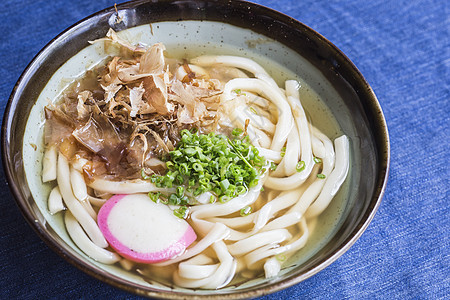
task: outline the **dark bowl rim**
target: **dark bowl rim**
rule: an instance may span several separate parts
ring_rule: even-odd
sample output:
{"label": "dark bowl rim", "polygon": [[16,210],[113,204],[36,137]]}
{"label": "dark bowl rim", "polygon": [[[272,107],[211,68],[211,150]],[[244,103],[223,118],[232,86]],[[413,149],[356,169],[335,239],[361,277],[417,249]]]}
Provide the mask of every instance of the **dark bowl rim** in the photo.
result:
{"label": "dark bowl rim", "polygon": [[[28,208],[16,183],[13,179],[13,172],[10,163],[11,154],[9,150],[9,134],[11,130],[10,122],[16,111],[17,102],[16,95],[21,93],[19,89],[31,70],[45,52],[51,50],[54,43],[93,18],[105,14],[112,13],[116,10],[126,9],[150,2],[175,2],[175,0],[160,0],[156,1],[146,0],[132,0],[103,9],[88,16],[68,27],[48,42],[33,58],[19,77],[8,99],[3,118],[1,138],[3,169],[10,189],[25,219],[47,245],[60,256],[77,268],[95,278],[120,289],[142,296],[172,299],[200,298],[219,299],[231,299],[252,298],[276,292],[299,283],[322,270],[336,260],[351,247],[367,228],[374,217],[379,207],[386,188],[388,178],[390,161],[390,144],[387,124],[379,102],[372,88],[355,65],[341,50],[319,33],[296,19],[263,5],[242,0],[184,0],[179,2],[216,2],[233,6],[245,5],[259,14],[268,15],[273,19],[285,21],[297,29],[303,29],[322,43],[331,48],[334,54],[342,61],[356,74],[360,84],[364,86],[368,95],[371,99],[371,110],[377,115],[376,124],[380,132],[376,132],[383,143],[379,146],[384,148],[380,155],[381,159],[379,164],[378,177],[370,205],[354,230],[338,249],[324,259],[312,269],[298,276],[288,278],[276,283],[268,283],[263,287],[258,287],[236,294],[194,295],[181,292],[170,292],[147,289],[124,280],[111,274],[106,277],[83,260],[76,257],[62,247],[44,230],[42,225],[37,222]],[[182,21],[191,20],[188,18],[183,18]]]}

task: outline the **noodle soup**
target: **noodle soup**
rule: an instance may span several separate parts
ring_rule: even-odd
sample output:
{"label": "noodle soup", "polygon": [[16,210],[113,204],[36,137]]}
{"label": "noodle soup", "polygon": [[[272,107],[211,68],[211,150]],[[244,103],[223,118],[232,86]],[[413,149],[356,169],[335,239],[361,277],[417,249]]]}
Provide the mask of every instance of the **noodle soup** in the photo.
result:
{"label": "noodle soup", "polygon": [[[282,268],[291,264],[290,257],[302,255],[306,258],[324,243],[338,222],[346,192],[344,183],[349,169],[349,139],[343,135],[331,113],[307,84],[298,77],[275,65],[257,63],[248,57],[236,56],[236,51],[222,47],[220,51],[174,48],[161,44],[143,45],[132,43],[110,30],[107,38],[94,42],[94,46],[112,55],[64,90],[57,102],[46,107],[43,180],[52,190],[49,199],[50,213],[63,215],[69,235],[81,250],[96,261],[115,264],[142,276],[148,281],[188,288],[215,289],[244,282],[260,276],[275,278]],[[145,194],[159,206],[164,206],[194,230],[197,239],[171,257],[144,263],[131,254],[117,250],[96,223],[103,206],[116,194]],[[187,156],[194,147],[197,151],[192,160],[181,161],[177,152]],[[112,239],[124,240],[112,234]],[[154,224],[154,229],[165,224]]]}

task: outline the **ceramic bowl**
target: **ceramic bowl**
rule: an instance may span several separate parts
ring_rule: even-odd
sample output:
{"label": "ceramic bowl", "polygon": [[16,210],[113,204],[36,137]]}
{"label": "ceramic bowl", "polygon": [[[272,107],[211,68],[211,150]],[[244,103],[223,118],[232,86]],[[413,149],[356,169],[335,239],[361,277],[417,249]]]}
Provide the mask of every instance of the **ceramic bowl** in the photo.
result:
{"label": "ceramic bowl", "polygon": [[[18,81],[11,95],[5,112],[2,130],[2,158],[9,185],[18,205],[26,219],[48,245],[69,262],[97,279],[136,294],[155,297],[177,299],[200,297],[223,299],[249,298],[274,292],[298,283],[325,268],[346,251],[361,235],[372,219],[380,203],[386,184],[389,162],[389,142],[386,124],[379,104],[371,88],[359,71],[343,53],[318,33],[292,18],[262,6],[242,1],[192,0],[176,1],[134,1],[101,11],[77,23],[52,40],[30,63]],[[210,52],[244,55],[252,57],[258,61],[265,60],[301,77],[308,86],[315,91],[331,110],[343,131],[349,136],[351,143],[351,162],[345,206],[340,207],[341,212],[335,228],[317,249],[288,263],[279,276],[273,279],[256,278],[244,284],[215,291],[191,290],[168,287],[160,284],[148,282],[115,266],[106,266],[92,260],[75,246],[65,231],[61,217],[49,215],[46,204],[49,188],[43,185],[40,178],[42,153],[42,109],[49,99],[54,99],[64,84],[74,79],[104,57],[87,42],[104,37],[110,27],[117,31],[127,30],[128,38],[144,41],[148,44],[163,41],[168,49],[173,48],[190,55],[197,53]]]}

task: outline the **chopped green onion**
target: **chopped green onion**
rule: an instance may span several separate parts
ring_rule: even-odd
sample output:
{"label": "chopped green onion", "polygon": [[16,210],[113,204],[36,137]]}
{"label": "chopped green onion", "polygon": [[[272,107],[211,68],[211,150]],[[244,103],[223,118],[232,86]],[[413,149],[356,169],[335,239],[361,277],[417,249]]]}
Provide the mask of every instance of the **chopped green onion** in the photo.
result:
{"label": "chopped green onion", "polygon": [[181,202],[179,197],[175,194],[171,194],[169,197],[169,204],[174,205],[179,205],[180,203]]}
{"label": "chopped green onion", "polygon": [[325,179],[327,177],[323,174],[317,174],[317,178],[321,179]]}
{"label": "chopped green onion", "polygon": [[314,157],[313,160],[316,164],[319,164],[323,161],[318,157]]}
{"label": "chopped green onion", "polygon": [[240,136],[243,132],[243,130],[239,128],[234,128],[232,132],[232,135],[235,136]]}
{"label": "chopped green onion", "polygon": [[277,166],[278,165],[273,162],[271,162],[270,166],[270,170],[275,171],[277,167]]}
{"label": "chopped green onion", "polygon": [[237,94],[240,94],[241,93],[241,89],[236,89],[233,91]]}
{"label": "chopped green onion", "polygon": [[303,171],[305,169],[306,165],[304,161],[299,161],[296,166],[296,171],[299,172]]}
{"label": "chopped green onion", "polygon": [[251,213],[252,209],[250,206],[246,206],[240,210],[240,215],[244,217],[245,216],[249,215]]}
{"label": "chopped green onion", "polygon": [[189,175],[189,168],[187,164],[185,163],[181,163],[178,168],[181,174],[185,175]]}
{"label": "chopped green onion", "polygon": [[286,148],[287,147],[283,147],[281,150],[281,157],[284,157],[285,156]]}
{"label": "chopped green onion", "polygon": [[215,195],[211,195],[209,201],[210,203],[214,203],[216,200],[217,199],[213,196]]}
{"label": "chopped green onion", "polygon": [[196,172],[200,172],[204,170],[203,169],[202,165],[198,163],[194,163],[192,166],[192,167]]}
{"label": "chopped green onion", "polygon": [[223,192],[224,192],[229,188],[230,184],[228,180],[229,179],[225,179],[220,182],[220,186]]}
{"label": "chopped green onion", "polygon": [[222,203],[225,203],[229,201],[230,199],[231,198],[225,195],[223,195],[219,197],[219,201]]}
{"label": "chopped green onion", "polygon": [[255,108],[251,107],[249,107],[249,110],[253,113],[257,115],[258,114]]}
{"label": "chopped green onion", "polygon": [[240,186],[237,187],[236,190],[237,195],[241,195],[247,192],[247,190],[245,186],[240,185]]}
{"label": "chopped green onion", "polygon": [[149,192],[148,195],[151,200],[156,203],[159,203],[159,198],[161,194],[160,192]]}
{"label": "chopped green onion", "polygon": [[188,212],[189,210],[187,206],[182,206],[177,209],[176,208],[173,212],[175,216],[181,219],[186,219],[188,215]]}
{"label": "chopped green onion", "polygon": [[234,145],[230,139],[228,139],[229,144],[230,144],[235,151],[238,156],[251,168],[253,168],[249,162],[247,160],[242,154],[237,147],[237,146]]}
{"label": "chopped green onion", "polygon": [[250,188],[255,187],[258,183],[258,179],[256,179],[252,180],[249,184]]}
{"label": "chopped green onion", "polygon": [[187,148],[184,150],[184,154],[189,155],[187,156],[192,156],[196,154],[198,152],[193,148]]}
{"label": "chopped green onion", "polygon": [[206,192],[211,192],[213,195],[211,201],[227,202],[231,199],[247,192],[249,188],[255,187],[258,183],[260,175],[267,171],[267,161],[259,155],[259,151],[251,144],[247,136],[239,138],[242,134],[242,129],[236,128],[232,131],[233,138],[231,139],[223,135],[213,133],[203,134],[196,133],[185,130],[181,130],[181,137],[176,149],[160,159],[166,162],[167,170],[165,176],[154,175],[150,177],[152,183],[161,188],[175,188],[176,192],[166,197],[165,202],[171,205],[190,205],[189,197],[185,194],[186,190],[190,197],[195,197]]}
{"label": "chopped green onion", "polygon": [[177,196],[181,197],[182,195],[183,197],[184,191],[184,187],[180,186],[178,186],[177,189]]}
{"label": "chopped green onion", "polygon": [[173,169],[174,165],[171,161],[167,161],[166,164],[167,169]]}

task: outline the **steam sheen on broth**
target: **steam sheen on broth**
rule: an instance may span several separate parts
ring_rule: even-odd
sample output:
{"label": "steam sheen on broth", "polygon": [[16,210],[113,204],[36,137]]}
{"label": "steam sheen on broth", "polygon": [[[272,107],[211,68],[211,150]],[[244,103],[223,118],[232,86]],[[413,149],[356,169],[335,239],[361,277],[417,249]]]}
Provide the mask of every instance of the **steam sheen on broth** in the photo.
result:
{"label": "steam sheen on broth", "polygon": [[[54,184],[48,203],[50,212],[64,214],[67,231],[77,246],[91,258],[106,264],[118,263],[127,270],[134,270],[145,277],[188,288],[218,289],[233,283],[264,274],[266,278],[276,277],[285,261],[304,247],[317,227],[317,218],[329,205],[345,180],[349,166],[349,141],[344,134],[333,141],[312,124],[302,105],[301,86],[297,80],[287,80],[280,87],[261,65],[248,58],[222,55],[175,59],[164,57],[165,45],[157,44],[147,47],[132,45],[110,30],[106,38],[93,42],[119,48],[120,55],[108,59],[103,66],[88,72],[65,91],[59,101],[46,107],[45,149],[42,180]],[[194,230],[198,238],[185,251],[170,259],[153,264],[142,264],[119,256],[108,244],[97,223],[97,214],[105,202],[114,195],[144,193],[160,205],[168,205],[175,214],[185,219]],[[233,158],[218,168],[220,175],[210,175],[209,183],[191,182],[189,176],[167,183],[164,178],[173,171],[173,153],[191,136],[217,138],[224,142]],[[256,171],[248,182],[237,175],[229,180],[224,177],[230,167],[245,163]],[[250,172],[236,167],[237,172]],[[242,144],[246,152],[238,148]]]}

